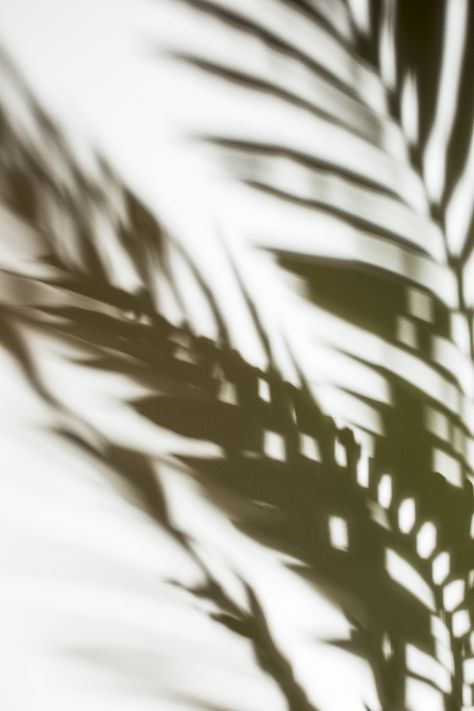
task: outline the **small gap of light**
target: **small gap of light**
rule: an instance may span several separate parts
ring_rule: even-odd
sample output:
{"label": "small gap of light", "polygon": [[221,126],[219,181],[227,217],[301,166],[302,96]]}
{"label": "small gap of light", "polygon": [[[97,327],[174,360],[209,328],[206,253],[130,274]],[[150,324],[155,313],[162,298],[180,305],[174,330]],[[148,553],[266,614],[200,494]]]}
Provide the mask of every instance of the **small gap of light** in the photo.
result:
{"label": "small gap of light", "polygon": [[392,477],[388,474],[384,474],[381,478],[378,487],[377,493],[378,497],[378,501],[381,506],[386,509],[390,506],[392,499],[393,492],[392,489]]}
{"label": "small gap of light", "polygon": [[449,573],[450,569],[450,556],[447,551],[443,551],[437,555],[432,564],[432,572],[433,582],[439,585],[445,580]]}
{"label": "small gap of light", "polygon": [[453,635],[457,638],[462,637],[468,633],[471,626],[470,618],[469,613],[465,608],[454,613],[452,619],[452,623]]}
{"label": "small gap of light", "polygon": [[336,462],[339,466],[343,467],[347,467],[347,453],[346,448],[338,439],[335,442],[335,454],[334,452]]}
{"label": "small gap of light", "polygon": [[359,485],[364,488],[368,488],[370,481],[370,462],[369,458],[365,452],[362,452],[357,465],[357,473],[356,478]]}
{"label": "small gap of light", "polygon": [[332,547],[341,550],[347,550],[349,542],[347,523],[344,519],[338,516],[329,516],[329,535]]}
{"label": "small gap of light", "polygon": [[270,402],[271,398],[270,389],[269,383],[263,378],[258,378],[258,392],[260,399],[266,402]]}
{"label": "small gap of light", "polygon": [[285,461],[285,442],[283,437],[278,433],[267,429],[264,434],[264,451],[267,456],[278,461]]}
{"label": "small gap of light", "polygon": [[437,534],[435,525],[431,522],[425,522],[420,529],[417,535],[417,551],[419,556],[424,559],[429,558],[436,546]]}
{"label": "small gap of light", "polygon": [[412,529],[415,523],[416,517],[415,501],[411,498],[406,499],[400,504],[398,516],[399,522],[399,527],[402,533],[408,534]]}
{"label": "small gap of light", "polygon": [[321,461],[321,455],[318,443],[314,438],[309,435],[305,433],[300,433],[299,437],[300,441],[300,451],[303,456],[314,461]]}
{"label": "small gap of light", "polygon": [[458,579],[452,581],[445,586],[443,590],[443,600],[444,606],[447,611],[451,612],[463,602],[465,594],[465,583],[463,579]]}

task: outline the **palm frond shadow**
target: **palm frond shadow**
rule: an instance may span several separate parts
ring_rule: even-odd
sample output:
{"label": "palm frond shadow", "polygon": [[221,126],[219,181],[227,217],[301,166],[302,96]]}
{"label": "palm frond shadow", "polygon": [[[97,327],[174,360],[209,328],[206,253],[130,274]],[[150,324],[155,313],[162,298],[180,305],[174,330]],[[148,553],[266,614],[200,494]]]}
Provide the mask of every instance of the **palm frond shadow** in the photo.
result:
{"label": "palm frond shadow", "polygon": [[[239,287],[270,363],[267,373],[249,364],[232,346],[225,320],[207,279],[181,251],[216,322],[219,335],[215,342],[195,334],[184,316],[179,326],[165,318],[149,277],[154,267],[173,289],[167,250],[172,239],[141,204],[98,158],[105,188],[82,175],[59,133],[30,97],[26,98],[44,137],[56,148],[68,176],[69,187],[60,186],[37,154],[18,137],[7,114],[1,116],[0,136],[11,155],[1,164],[3,200],[13,213],[34,230],[43,251],[44,276],[29,276],[40,296],[42,287],[54,287],[57,300],[3,310],[0,340],[22,366],[34,391],[50,405],[61,408],[35,369],[35,356],[17,327],[34,325],[66,343],[79,343],[86,354],[76,358],[83,366],[123,374],[153,391],[127,404],[141,417],[182,437],[212,442],[220,448],[220,458],[207,458],[170,452],[200,484],[205,496],[246,535],[299,561],[288,566],[341,609],[352,626],[351,640],[332,639],[327,643],[364,658],[371,664],[383,709],[405,709],[405,680],[417,674],[407,667],[406,651],[409,644],[436,659],[433,617],[446,628],[453,656],[449,688],[440,689],[447,709],[460,707],[464,681],[463,662],[471,656],[468,637],[473,617],[471,567],[474,543],[470,534],[473,496],[468,455],[453,440],[443,443],[443,451],[461,464],[462,486],[451,486],[434,468],[431,451],[440,438],[426,431],[425,409],[436,407],[460,440],[470,435],[461,414],[413,385],[388,366],[357,358],[386,379],[394,399],[388,406],[369,401],[382,416],[385,435],[377,438],[372,456],[366,454],[352,432],[324,413],[300,372],[301,388],[288,384],[278,372],[260,312],[233,266]],[[187,590],[196,598],[212,602],[217,611],[208,614],[231,632],[250,639],[258,665],[276,681],[292,711],[315,709],[295,677],[291,664],[275,642],[263,606],[248,581],[242,580],[247,600],[246,610],[236,603],[208,568],[189,535],[172,520],[159,476],[147,456],[102,439],[100,449],[65,427],[59,434],[74,439],[123,480],[142,508],[172,535],[197,564],[206,583]],[[404,312],[407,291],[415,282],[349,262],[300,258],[290,251],[273,250],[280,267],[303,280],[309,300],[398,346],[391,324]],[[402,196],[364,175],[285,146],[251,143],[236,136],[199,135],[196,139],[226,151],[289,158],[297,165],[321,169],[363,189],[404,202]],[[358,100],[353,92],[311,59],[258,24],[198,0],[184,0],[197,11],[211,14],[226,26],[237,27],[296,60],[337,89]],[[117,244],[132,265],[139,287],[129,289],[118,284],[100,248],[100,239],[83,206],[84,201],[109,219]],[[231,84],[243,82],[258,92],[266,92],[326,119],[330,116],[274,86],[182,51],[174,58]],[[404,350],[429,361],[431,336],[449,339],[450,308],[439,299],[433,299],[434,325],[416,322],[419,343]],[[434,580],[433,563],[447,551],[451,559],[447,581],[468,581],[462,600],[452,611],[445,607],[444,580]],[[384,240],[399,240],[395,228],[382,229],[322,201],[304,201],[313,210],[323,209],[349,226],[374,232]],[[66,244],[60,229],[49,225],[43,209],[52,199],[73,225],[73,238]],[[428,48],[418,50],[411,45],[399,55],[400,68],[417,62],[421,72],[429,72]],[[395,558],[417,572],[430,595],[422,595],[390,567]],[[436,527],[436,541],[428,555],[420,555],[419,534],[428,523]],[[417,168],[429,125],[425,108],[420,124],[420,147],[411,150],[410,159]],[[468,630],[458,635],[453,630],[454,615],[462,610],[469,616]],[[288,201],[294,198],[250,177],[246,183]],[[409,528],[401,525],[401,511],[408,500],[417,503]],[[349,288],[341,294],[335,279],[350,265]],[[360,43],[359,52],[371,61],[375,50],[369,39]],[[391,497],[382,503],[380,489],[390,471]],[[438,364],[437,370],[449,385],[458,387],[454,375]],[[401,24],[412,22],[407,4],[400,2]],[[120,209],[108,201],[107,188],[119,192]],[[447,182],[452,184],[456,171],[450,163]],[[353,356],[349,343],[340,345],[340,351]],[[400,110],[392,96],[392,120]],[[310,21],[320,23],[321,18],[313,12]],[[305,2],[295,3],[309,14]]]}
{"label": "palm frond shadow", "polygon": [[[83,268],[74,269],[45,242],[46,264],[53,267],[53,279],[35,280],[38,285],[54,286],[59,303],[64,295],[69,305],[36,303],[33,310],[17,307],[4,310],[0,339],[24,369],[33,390],[48,404],[61,409],[49,386],[35,369],[35,357],[28,344],[28,340],[17,333],[16,324],[39,328],[65,341],[75,341],[86,347],[89,355],[75,359],[84,365],[125,374],[132,379],[144,382],[158,390],[170,390],[170,402],[179,395],[182,402],[190,404],[198,388],[205,392],[212,383],[210,371],[215,364],[216,346],[205,339],[195,337],[185,324],[174,328],[156,309],[146,288],[134,294],[111,284],[91,242],[89,251],[82,250]],[[292,675],[288,662],[274,644],[261,607],[250,586],[244,582],[250,608],[248,612],[240,609],[206,567],[189,538],[171,520],[161,484],[147,457],[99,438],[99,445],[81,435],[81,431],[65,425],[56,429],[56,434],[74,443],[126,484],[127,497],[167,530],[192,558],[207,581],[200,587],[189,591],[197,598],[204,597],[214,603],[219,612],[210,613],[214,620],[228,629],[249,639],[254,648],[257,663],[276,680],[292,711],[308,711],[313,708]],[[35,190],[53,189],[60,202],[73,212],[73,223],[81,225],[81,218],[68,198],[62,194],[38,161],[29,155],[12,131],[8,121],[4,119],[2,132],[21,154],[15,165],[1,166],[7,173],[7,192],[2,196],[8,207],[33,227],[37,225]],[[160,247],[160,227],[134,197],[126,195],[130,223],[126,232],[122,229],[122,240],[134,262],[142,258],[134,240],[138,238],[159,252],[162,263],[165,258]],[[211,304],[225,346],[228,341],[224,322],[208,288],[191,263],[196,278]],[[197,345],[199,352],[199,368],[175,356],[177,350],[186,350],[193,357],[191,345]],[[44,126],[41,111],[35,107],[38,120],[54,143],[57,135],[48,121]],[[58,148],[62,159],[69,162],[68,152],[58,135]],[[79,186],[90,193],[90,185],[78,173]],[[209,398],[206,394],[199,402],[201,409]],[[188,431],[193,436],[202,436],[202,431]],[[145,401],[136,408],[147,412]],[[87,237],[87,228],[84,224],[83,236]],[[52,323],[43,317],[55,317]]]}

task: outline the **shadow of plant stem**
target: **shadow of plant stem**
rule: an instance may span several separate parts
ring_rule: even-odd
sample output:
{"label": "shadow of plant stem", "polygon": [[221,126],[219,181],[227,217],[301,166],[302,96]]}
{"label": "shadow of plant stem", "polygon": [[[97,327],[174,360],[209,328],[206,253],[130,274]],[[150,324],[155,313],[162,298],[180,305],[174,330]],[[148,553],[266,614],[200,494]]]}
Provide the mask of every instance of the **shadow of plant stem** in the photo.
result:
{"label": "shadow of plant stem", "polygon": [[310,703],[304,691],[295,678],[291,665],[276,645],[264,611],[254,590],[245,580],[240,580],[246,593],[248,604],[248,611],[243,610],[230,596],[211,571],[197,551],[195,541],[175,524],[169,511],[165,492],[161,483],[147,460],[139,455],[117,448],[110,453],[108,460],[116,466],[120,462],[118,470],[138,493],[143,504],[150,515],[165,528],[186,551],[202,572],[205,582],[199,586],[189,587],[171,579],[170,583],[214,604],[219,612],[209,612],[210,617],[231,631],[247,638],[253,646],[255,657],[261,669],[272,677],[287,701],[289,711],[317,711],[316,707]]}

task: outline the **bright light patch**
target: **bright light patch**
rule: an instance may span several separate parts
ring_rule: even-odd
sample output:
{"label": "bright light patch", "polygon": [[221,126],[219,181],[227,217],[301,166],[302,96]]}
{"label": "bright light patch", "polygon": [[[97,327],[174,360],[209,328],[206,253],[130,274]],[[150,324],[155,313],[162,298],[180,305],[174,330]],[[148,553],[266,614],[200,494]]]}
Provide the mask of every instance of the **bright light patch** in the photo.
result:
{"label": "bright light patch", "polygon": [[264,434],[264,451],[267,456],[273,459],[281,461],[285,461],[285,442],[283,437],[277,432],[266,430]]}
{"label": "bright light patch", "polygon": [[335,440],[335,459],[338,465],[342,467],[347,467],[347,453],[346,448],[339,440]]}
{"label": "bright light patch", "polygon": [[336,516],[329,516],[329,535],[332,547],[342,550],[347,550],[349,544],[347,523],[343,518]]}
{"label": "bright light patch", "polygon": [[445,451],[434,447],[433,452],[433,470],[441,474],[445,478],[447,482],[456,487],[460,487],[462,483],[462,474],[460,462]]}
{"label": "bright light patch", "polygon": [[450,554],[445,551],[437,555],[433,561],[432,568],[432,572],[433,582],[439,585],[445,580],[449,573],[450,567]]}
{"label": "bright light patch", "polygon": [[417,552],[420,557],[426,559],[432,554],[436,546],[437,534],[435,525],[431,522],[425,522],[420,529],[417,535]]}
{"label": "bright light patch", "polygon": [[452,623],[453,633],[455,637],[460,638],[468,633],[471,625],[470,620],[469,612],[464,609],[455,612],[452,619]]}
{"label": "bright light patch", "polygon": [[268,381],[262,378],[258,378],[258,392],[260,399],[266,402],[270,402],[271,398],[270,387]]}
{"label": "bright light patch", "polygon": [[381,478],[379,483],[377,492],[378,496],[378,501],[381,506],[386,509],[390,506],[392,499],[392,477],[388,474],[384,474]]}
{"label": "bright light patch", "polygon": [[445,212],[446,234],[450,252],[456,255],[460,254],[465,244],[469,231],[469,227],[473,212],[474,186],[474,132],[472,132],[465,165],[462,173],[452,193]]}
{"label": "bright light patch", "polygon": [[463,666],[464,677],[464,681],[469,684],[474,684],[474,658],[471,658],[464,661]]}
{"label": "bright light patch", "polygon": [[463,702],[466,707],[472,706],[473,702],[473,695],[471,687],[464,683],[463,688]]}
{"label": "bright light patch", "polygon": [[416,79],[412,73],[408,72],[405,76],[403,82],[401,96],[401,119],[404,132],[411,144],[416,144],[418,137],[418,124],[419,118],[418,109],[418,99]]}
{"label": "bright light patch", "polygon": [[382,653],[385,659],[388,660],[393,654],[393,649],[389,636],[385,632],[382,639]]}
{"label": "bright light patch", "polygon": [[464,580],[459,579],[452,581],[445,586],[443,590],[443,601],[445,609],[449,612],[451,612],[463,602],[465,594],[465,584]]}
{"label": "bright light patch", "polygon": [[370,13],[368,0],[348,0],[348,2],[353,18],[358,30],[364,34],[368,34],[370,30]]}
{"label": "bright light patch", "polygon": [[321,461],[321,456],[318,444],[314,438],[309,435],[304,433],[300,433],[299,437],[300,441],[300,451],[303,456],[314,461]]}
{"label": "bright light patch", "polygon": [[415,524],[416,516],[416,512],[415,503],[414,499],[410,498],[404,500],[400,505],[398,515],[399,527],[402,533],[406,534],[410,532]]}
{"label": "bright light patch", "polygon": [[357,483],[362,487],[366,488],[369,486],[370,478],[370,462],[369,458],[363,450],[357,464]]}
{"label": "bright light patch", "polygon": [[237,390],[234,384],[229,381],[225,380],[220,383],[219,388],[219,400],[222,402],[233,405],[238,405],[238,395]]}

